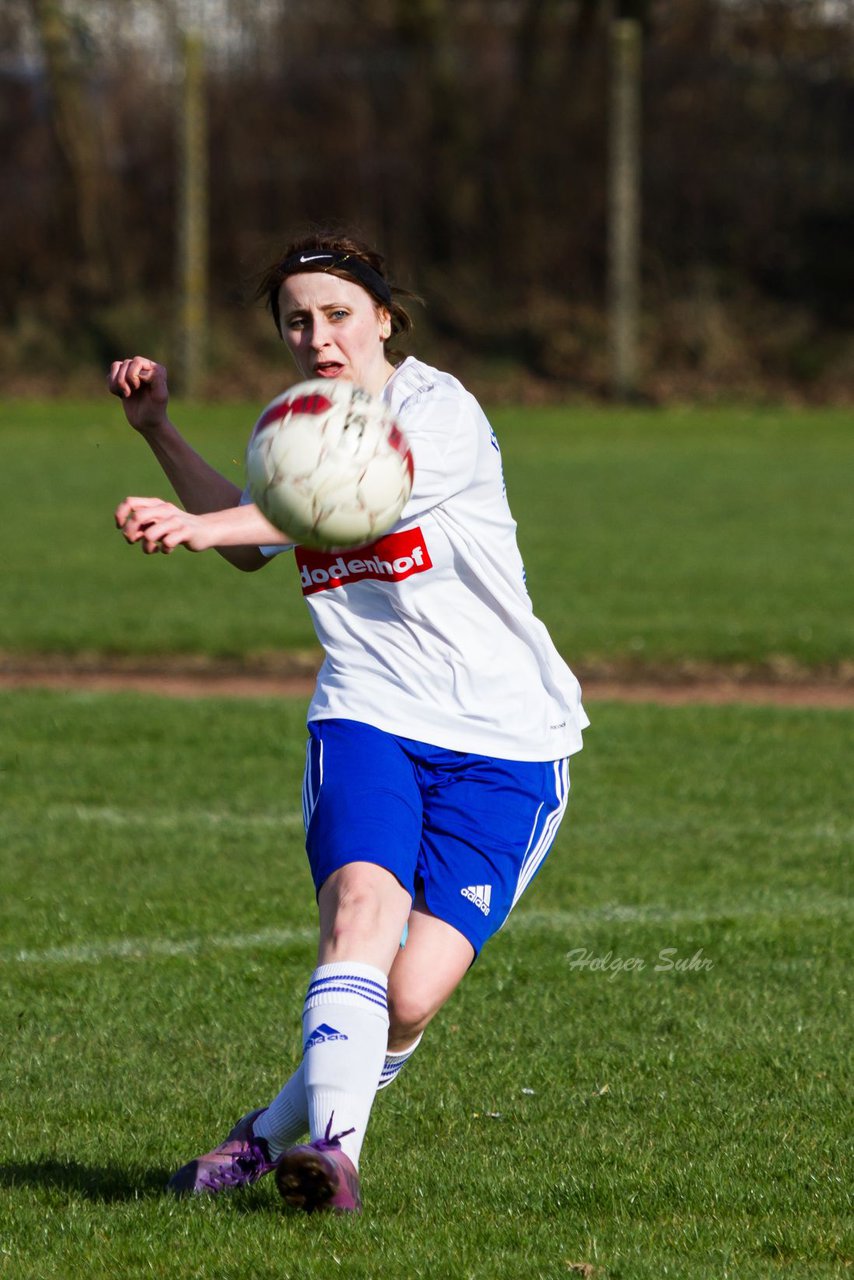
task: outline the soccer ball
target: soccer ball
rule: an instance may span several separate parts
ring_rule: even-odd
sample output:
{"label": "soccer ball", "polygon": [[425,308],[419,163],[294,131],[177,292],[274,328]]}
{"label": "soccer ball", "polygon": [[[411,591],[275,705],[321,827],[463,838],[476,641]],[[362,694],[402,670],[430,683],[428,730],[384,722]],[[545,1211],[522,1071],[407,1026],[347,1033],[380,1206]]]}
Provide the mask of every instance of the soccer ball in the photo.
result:
{"label": "soccer ball", "polygon": [[273,400],[260,415],[247,446],[246,467],[251,497],[272,524],[304,546],[332,551],[363,545],[385,534],[398,519],[411,492],[414,470],[409,445],[386,404],[350,382],[317,379],[298,384]]}

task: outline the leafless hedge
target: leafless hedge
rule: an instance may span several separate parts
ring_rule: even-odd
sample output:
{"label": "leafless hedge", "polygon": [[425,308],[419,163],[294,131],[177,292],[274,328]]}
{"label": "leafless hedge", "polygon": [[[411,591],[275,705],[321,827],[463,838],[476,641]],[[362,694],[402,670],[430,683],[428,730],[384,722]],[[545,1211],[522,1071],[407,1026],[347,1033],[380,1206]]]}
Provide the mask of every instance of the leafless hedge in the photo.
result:
{"label": "leafless hedge", "polygon": [[[486,374],[523,367],[540,387],[600,389],[605,385],[605,320],[607,22],[615,7],[595,0],[211,0],[198,3],[208,47],[214,360],[239,385],[249,349],[263,364],[275,351],[259,317],[242,309],[253,273],[291,230],[312,221],[353,223],[384,246],[395,276],[428,300],[422,331],[428,353],[449,354]],[[644,15],[643,245],[645,385],[654,394],[768,386],[828,397],[844,395],[854,368],[854,235],[854,64],[849,0],[649,0]],[[0,18],[0,173],[0,350],[24,379],[46,363],[97,365],[143,341],[167,346],[175,283],[176,117],[180,71],[176,34],[190,4],[9,0]]]}

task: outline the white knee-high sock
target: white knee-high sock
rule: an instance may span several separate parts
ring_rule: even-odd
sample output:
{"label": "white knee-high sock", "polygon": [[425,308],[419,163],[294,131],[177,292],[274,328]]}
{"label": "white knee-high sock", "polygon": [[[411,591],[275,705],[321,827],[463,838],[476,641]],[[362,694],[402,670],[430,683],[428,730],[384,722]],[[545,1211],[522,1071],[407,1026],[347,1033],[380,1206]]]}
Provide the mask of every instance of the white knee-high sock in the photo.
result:
{"label": "white knee-high sock", "polygon": [[338,962],[320,966],[314,972],[308,987],[303,1016],[304,1055],[303,1066],[311,1139],[323,1138],[331,1119],[333,1135],[354,1129],[340,1140],[342,1148],[356,1166],[386,1053],[389,1021],[387,1007],[387,977],[383,971],[366,963]]}
{"label": "white knee-high sock", "polygon": [[305,1087],[303,1062],[299,1066],[267,1109],[253,1124],[255,1134],[266,1139],[271,1156],[275,1159],[286,1149],[297,1142],[308,1131],[308,1108]]}

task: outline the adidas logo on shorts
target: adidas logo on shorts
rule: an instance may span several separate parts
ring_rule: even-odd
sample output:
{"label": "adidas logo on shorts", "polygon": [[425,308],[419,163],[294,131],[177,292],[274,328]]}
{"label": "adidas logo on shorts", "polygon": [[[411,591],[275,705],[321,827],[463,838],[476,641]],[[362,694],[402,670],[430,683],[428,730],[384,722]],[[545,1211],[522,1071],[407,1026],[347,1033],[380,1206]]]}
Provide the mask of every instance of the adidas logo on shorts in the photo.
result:
{"label": "adidas logo on shorts", "polygon": [[461,889],[461,894],[481,911],[485,916],[489,916],[491,897],[491,885],[478,885],[476,886],[471,886]]}

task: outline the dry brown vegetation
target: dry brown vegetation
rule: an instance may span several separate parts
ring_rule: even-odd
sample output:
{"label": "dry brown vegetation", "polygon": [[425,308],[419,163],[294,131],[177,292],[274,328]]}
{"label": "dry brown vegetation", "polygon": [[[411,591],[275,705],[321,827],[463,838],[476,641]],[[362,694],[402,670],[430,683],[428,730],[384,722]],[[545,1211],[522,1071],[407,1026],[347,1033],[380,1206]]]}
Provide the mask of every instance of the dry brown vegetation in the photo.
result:
{"label": "dry brown vegetation", "polygon": [[[254,274],[287,233],[308,221],[351,223],[384,244],[398,282],[417,289],[429,304],[419,319],[419,350],[516,399],[602,393],[607,383],[605,276],[607,24],[616,6],[595,0],[295,0],[263,6],[222,0],[223,22],[207,30],[212,286],[211,391],[252,393],[280,353],[265,317],[247,306]],[[629,6],[643,17],[643,387],[650,398],[743,394],[838,400],[849,397],[854,369],[854,245],[850,225],[854,178],[850,122],[854,108],[851,5],[769,0],[651,0]],[[180,70],[172,4],[154,1],[127,7],[67,0],[11,0],[0,17],[0,168],[4,193],[0,255],[0,353],[10,391],[88,389],[108,360],[135,348],[170,355],[175,309],[176,123]]]}

